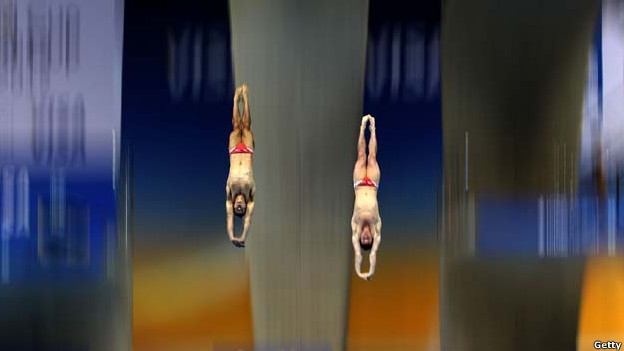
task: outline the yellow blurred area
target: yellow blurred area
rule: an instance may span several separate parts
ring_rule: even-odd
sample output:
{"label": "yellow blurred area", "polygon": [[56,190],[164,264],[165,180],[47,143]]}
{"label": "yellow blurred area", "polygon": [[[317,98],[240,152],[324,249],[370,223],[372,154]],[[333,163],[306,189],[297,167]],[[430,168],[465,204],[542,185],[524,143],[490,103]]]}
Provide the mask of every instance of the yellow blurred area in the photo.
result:
{"label": "yellow blurred area", "polygon": [[[137,351],[172,350],[252,349],[253,337],[248,272],[243,256],[237,257],[230,253],[206,252],[199,250],[175,248],[175,251],[152,251],[135,255],[133,309],[134,316],[133,349]],[[439,350],[438,303],[438,257],[431,254],[423,255],[392,251],[380,257],[375,278],[369,282],[365,282],[353,275],[351,293],[347,349],[355,351],[378,350]],[[415,257],[408,261],[404,257]]]}
{"label": "yellow blurred area", "polygon": [[137,351],[178,350],[249,349],[253,343],[253,337],[248,272],[243,250],[213,250],[174,247],[170,251],[156,250],[134,254],[133,281],[133,349]]}
{"label": "yellow blurred area", "polygon": [[624,342],[624,258],[620,257],[612,258],[592,258],[587,261],[584,278],[582,296],[577,349],[581,351],[595,350],[593,345],[596,340]]}
{"label": "yellow blurred area", "polygon": [[440,349],[439,336],[439,303],[438,294],[439,290],[438,277],[439,258],[431,252],[424,253],[404,252],[397,250],[386,250],[385,254],[379,251],[376,274],[371,281],[364,281],[352,274],[352,279],[347,350],[352,351],[385,350],[411,350],[436,351]]}
{"label": "yellow blurred area", "polygon": [[[235,255],[226,251],[176,248],[170,251],[153,251],[135,254],[134,266],[133,321],[133,349],[137,351],[176,350],[252,350],[253,336],[248,270],[243,254]],[[351,351],[386,350],[440,350],[439,333],[439,257],[433,253],[421,254],[393,250],[379,257],[377,273],[372,281],[366,282],[352,275],[347,350]],[[624,341],[624,258],[592,258],[587,261],[584,278],[579,322],[578,351],[594,350],[593,341]]]}
{"label": "yellow blurred area", "polygon": [[[385,256],[379,259],[377,274],[371,282],[366,282],[354,276],[352,280],[349,323],[348,351],[387,350],[440,350],[439,339],[438,258],[431,255],[417,257],[412,253],[404,253],[392,252],[392,257]],[[596,340],[624,342],[624,258],[601,258],[588,258],[584,276],[579,323],[577,350],[582,351],[596,350],[593,345]]]}

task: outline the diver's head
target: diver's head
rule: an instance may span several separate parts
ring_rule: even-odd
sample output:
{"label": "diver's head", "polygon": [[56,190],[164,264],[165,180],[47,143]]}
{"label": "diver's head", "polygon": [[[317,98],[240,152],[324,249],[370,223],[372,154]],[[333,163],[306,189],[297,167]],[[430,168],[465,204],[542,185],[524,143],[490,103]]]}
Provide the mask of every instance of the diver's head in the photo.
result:
{"label": "diver's head", "polygon": [[362,250],[366,251],[370,251],[373,245],[373,236],[371,232],[370,227],[369,225],[365,225],[362,229],[362,231],[360,237],[360,246]]}
{"label": "diver's head", "polygon": [[246,201],[245,197],[241,194],[238,194],[234,199],[233,207],[234,211],[234,214],[239,217],[243,217],[245,215],[246,211]]}

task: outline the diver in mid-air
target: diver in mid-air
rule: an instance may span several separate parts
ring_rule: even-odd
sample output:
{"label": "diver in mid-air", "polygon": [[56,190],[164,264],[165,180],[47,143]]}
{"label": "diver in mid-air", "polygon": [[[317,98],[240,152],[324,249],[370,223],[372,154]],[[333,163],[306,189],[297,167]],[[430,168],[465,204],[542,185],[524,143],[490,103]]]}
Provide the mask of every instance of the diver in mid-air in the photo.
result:
{"label": "diver in mid-air", "polygon": [[[376,263],[376,254],[381,241],[381,231],[382,223],[379,211],[377,198],[380,176],[380,170],[376,159],[377,149],[377,143],[375,127],[375,118],[369,115],[362,117],[358,142],[358,157],[354,169],[353,176],[355,195],[354,211],[351,222],[352,232],[352,242],[355,253],[355,269],[358,276],[363,279],[370,280],[374,274]],[[362,251],[370,251],[369,257],[370,267],[368,273],[361,273]],[[370,137],[368,145],[368,157],[366,153],[365,128],[369,123]]]}
{"label": "diver in mid-air", "polygon": [[[254,200],[256,189],[252,167],[254,143],[253,134],[250,129],[251,125],[250,114],[247,91],[247,87],[244,83],[242,86],[236,89],[234,97],[233,114],[232,120],[233,130],[230,135],[229,140],[230,166],[229,174],[226,185],[226,197],[227,229],[230,240],[236,247],[245,247],[245,241],[249,233],[249,229],[254,208]],[[244,225],[241,237],[234,236],[234,215],[244,218]],[[239,103],[242,98],[244,107],[241,119],[239,108]]]}

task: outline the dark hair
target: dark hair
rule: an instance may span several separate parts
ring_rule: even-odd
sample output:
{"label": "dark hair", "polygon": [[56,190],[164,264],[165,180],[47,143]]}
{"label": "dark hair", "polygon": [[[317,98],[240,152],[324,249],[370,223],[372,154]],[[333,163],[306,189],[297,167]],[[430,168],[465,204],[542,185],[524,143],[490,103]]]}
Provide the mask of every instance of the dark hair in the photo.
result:
{"label": "dark hair", "polygon": [[363,244],[360,240],[360,246],[362,250],[366,251],[370,251],[372,248],[373,244],[372,242],[369,244]]}
{"label": "dark hair", "polygon": [[[234,208],[234,214],[239,217],[244,217],[246,213],[246,205],[240,213],[239,214],[236,208],[235,206]],[[233,197],[233,206],[236,202],[236,199],[240,196],[242,196],[244,200],[245,205],[247,204],[247,200],[245,196],[243,194],[239,194]]]}

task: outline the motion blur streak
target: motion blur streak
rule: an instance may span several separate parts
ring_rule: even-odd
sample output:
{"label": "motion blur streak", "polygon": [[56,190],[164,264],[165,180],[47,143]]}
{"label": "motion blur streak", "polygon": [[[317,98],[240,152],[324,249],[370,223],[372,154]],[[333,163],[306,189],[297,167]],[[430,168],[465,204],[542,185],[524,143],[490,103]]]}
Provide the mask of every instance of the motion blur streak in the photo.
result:
{"label": "motion blur streak", "polygon": [[127,174],[120,178],[121,62],[122,58],[123,0],[48,0],[44,1],[0,0],[0,219],[1,225],[0,350],[128,350],[131,344],[130,309],[130,252],[127,227],[129,192]]}
{"label": "motion blur streak", "polygon": [[346,336],[349,283],[352,270],[350,239],[350,222],[353,200],[352,173],[356,155],[357,133],[362,114],[368,9],[368,1],[350,0],[291,1],[285,0],[269,0],[255,1],[231,0],[232,48],[236,84],[248,83],[249,88],[252,128],[255,137],[254,172],[258,190],[257,201],[248,247],[250,264],[254,335],[256,349],[285,349],[344,350]]}
{"label": "motion blur streak", "polygon": [[[495,0],[461,1],[444,2],[442,34],[442,71],[444,147],[443,242],[440,283],[441,346],[443,350],[571,350],[576,348],[577,328],[584,260],[580,258],[537,258],[537,199],[540,194],[547,198],[569,196],[578,192],[578,166],[584,91],[587,75],[588,55],[598,13],[598,2],[589,0],[500,2]],[[522,251],[521,243],[528,240],[534,251]]]}
{"label": "motion blur streak", "polygon": [[[594,340],[624,340],[624,261],[621,255],[622,239],[621,177],[624,158],[622,139],[622,128],[624,128],[624,0],[603,0],[602,5],[602,20],[599,39],[597,45],[602,54],[595,58],[598,68],[598,85],[597,94],[598,107],[593,120],[597,121],[593,136],[600,141],[605,152],[603,155],[605,191],[608,195],[607,228],[607,241],[600,246],[608,249],[601,252],[615,257],[597,257],[588,259],[583,285],[582,305],[579,325],[578,350],[593,350]],[[604,240],[605,235],[599,237]]]}

